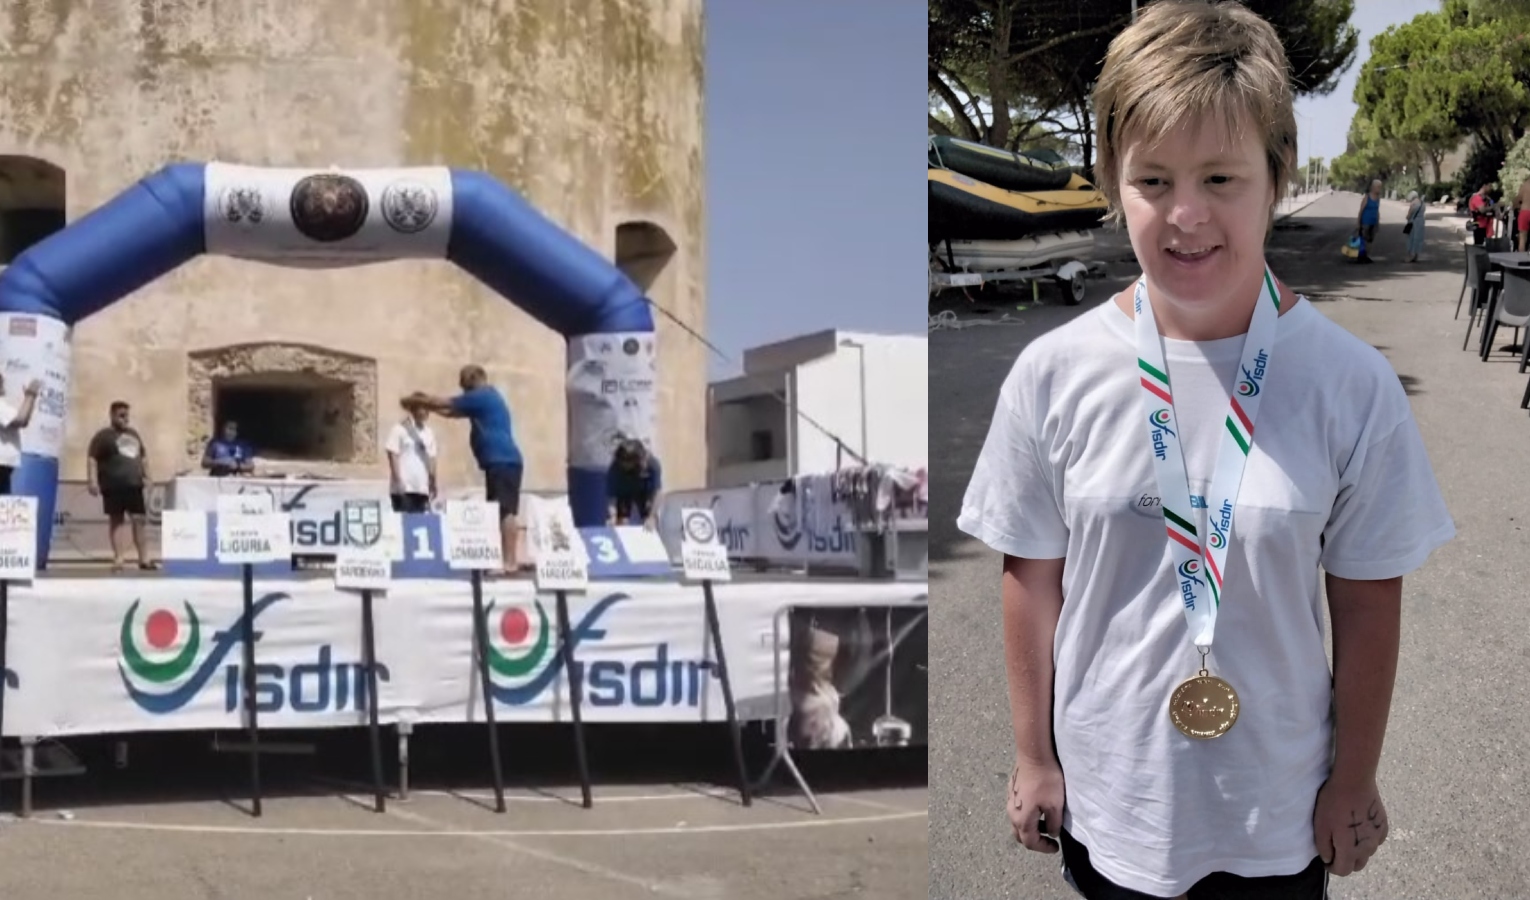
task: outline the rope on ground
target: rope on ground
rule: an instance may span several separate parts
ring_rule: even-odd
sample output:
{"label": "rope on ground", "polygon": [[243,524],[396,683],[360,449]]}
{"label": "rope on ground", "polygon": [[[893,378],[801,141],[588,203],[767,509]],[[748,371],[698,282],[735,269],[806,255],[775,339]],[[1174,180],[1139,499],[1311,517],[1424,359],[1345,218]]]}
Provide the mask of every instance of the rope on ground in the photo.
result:
{"label": "rope on ground", "polygon": [[944,310],[939,313],[928,318],[928,326],[929,332],[945,330],[961,330],[973,327],[1002,325],[1007,324],[1024,324],[1022,319],[1013,318],[1007,313],[996,319],[959,319],[955,312],[951,310]]}

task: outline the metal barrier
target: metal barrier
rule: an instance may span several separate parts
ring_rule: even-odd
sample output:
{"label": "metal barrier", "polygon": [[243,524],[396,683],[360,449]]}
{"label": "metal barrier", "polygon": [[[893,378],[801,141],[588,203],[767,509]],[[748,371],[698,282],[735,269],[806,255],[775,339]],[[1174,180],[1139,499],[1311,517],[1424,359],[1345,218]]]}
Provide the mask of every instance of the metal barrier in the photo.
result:
{"label": "metal barrier", "polygon": [[[863,602],[838,604],[797,604],[781,607],[772,618],[773,675],[773,756],[752,786],[757,791],[768,786],[778,767],[784,767],[809,803],[815,814],[822,815],[822,810],[812,789],[794,758],[789,730],[793,714],[789,673],[783,678],[783,668],[791,665],[790,618],[794,612],[810,609],[819,610],[916,609],[928,612],[928,594],[922,594],[912,599],[873,604]],[[787,652],[782,654],[784,636]]]}

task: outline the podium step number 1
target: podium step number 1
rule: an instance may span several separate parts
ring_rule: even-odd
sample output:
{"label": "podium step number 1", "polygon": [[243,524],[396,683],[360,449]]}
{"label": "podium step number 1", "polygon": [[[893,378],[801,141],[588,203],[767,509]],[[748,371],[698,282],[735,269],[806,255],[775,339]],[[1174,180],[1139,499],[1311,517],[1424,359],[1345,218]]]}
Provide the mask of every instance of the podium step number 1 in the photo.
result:
{"label": "podium step number 1", "polygon": [[29,583],[35,578],[36,529],[37,509],[36,497],[9,496],[0,498],[0,743],[3,743],[4,727],[5,694],[12,676],[8,664],[9,588],[12,582]]}
{"label": "podium step number 1", "polygon": [[589,773],[586,737],[582,719],[583,674],[575,662],[567,597],[569,593],[585,593],[589,584],[589,561],[586,549],[566,504],[538,504],[532,518],[531,541],[536,559],[535,579],[538,593],[552,592],[555,596],[559,647],[558,659],[567,680],[574,732],[576,764],[581,783],[582,805],[587,809],[592,807],[592,792]]}
{"label": "podium step number 1", "polygon": [[496,812],[505,813],[504,786],[488,660],[489,645],[483,593],[483,571],[503,569],[499,503],[474,500],[449,500],[445,505],[442,538],[447,563],[452,570],[470,570],[475,658],[478,671],[488,740]]}
{"label": "podium step number 1", "polygon": [[391,584],[393,563],[403,558],[401,517],[377,500],[346,500],[343,510],[342,544],[337,553],[334,573],[336,589],[359,592],[362,603],[362,636],[369,740],[374,796],[374,809],[378,814],[387,811],[378,716],[379,696],[373,602],[375,593],[386,593]]}
{"label": "podium step number 1", "polygon": [[716,661],[716,674],[723,690],[724,704],[742,805],[747,807],[753,804],[744,764],[741,732],[721,634],[713,587],[715,581],[731,581],[731,571],[726,548],[721,542],[712,509],[691,507],[681,509],[681,557],[684,579],[689,582],[699,582],[702,586],[706,624]]}

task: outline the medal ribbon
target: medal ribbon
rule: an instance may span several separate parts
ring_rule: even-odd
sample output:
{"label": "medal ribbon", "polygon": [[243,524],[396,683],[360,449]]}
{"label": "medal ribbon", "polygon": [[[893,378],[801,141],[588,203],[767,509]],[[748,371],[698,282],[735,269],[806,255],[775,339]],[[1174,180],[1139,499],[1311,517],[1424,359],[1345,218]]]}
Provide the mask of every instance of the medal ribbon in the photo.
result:
{"label": "medal ribbon", "polygon": [[1167,365],[1143,277],[1136,286],[1134,305],[1143,404],[1167,533],[1188,628],[1194,645],[1204,652],[1212,645],[1235,506],[1250,448],[1277,327],[1280,297],[1267,267],[1243,348],[1209,495],[1205,541],[1197,532]]}

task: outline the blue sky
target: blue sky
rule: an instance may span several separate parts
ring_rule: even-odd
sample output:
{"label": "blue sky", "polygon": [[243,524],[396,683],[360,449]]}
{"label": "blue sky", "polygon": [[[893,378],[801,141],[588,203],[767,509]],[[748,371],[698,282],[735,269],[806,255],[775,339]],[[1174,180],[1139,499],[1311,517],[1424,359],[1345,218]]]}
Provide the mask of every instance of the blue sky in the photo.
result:
{"label": "blue sky", "polygon": [[1439,0],[1356,0],[1350,22],[1360,33],[1359,45],[1355,59],[1334,92],[1326,97],[1300,98],[1296,105],[1299,161],[1303,164],[1310,156],[1321,156],[1330,161],[1344,151],[1350,122],[1356,108],[1352,100],[1353,92],[1361,66],[1368,57],[1370,40],[1390,26],[1404,23],[1421,13],[1439,11]]}
{"label": "blue sky", "polygon": [[[925,3],[911,0],[706,0],[707,337],[732,359],[711,361],[712,377],[734,374],[746,347],[826,328],[918,333],[924,304],[926,190],[918,174],[924,168],[926,91],[923,62],[927,55]],[[1297,102],[1300,159],[1316,154],[1330,159],[1342,152],[1351,115],[1354,82],[1373,36],[1420,13],[1439,9],[1438,0],[1357,0],[1351,21],[1360,30],[1360,52],[1332,95]]]}
{"label": "blue sky", "polygon": [[735,374],[747,347],[828,328],[890,333],[918,332],[927,302],[926,191],[924,178],[925,118],[926,4],[917,0],[706,0],[707,337],[734,361],[713,360],[712,376]]}

